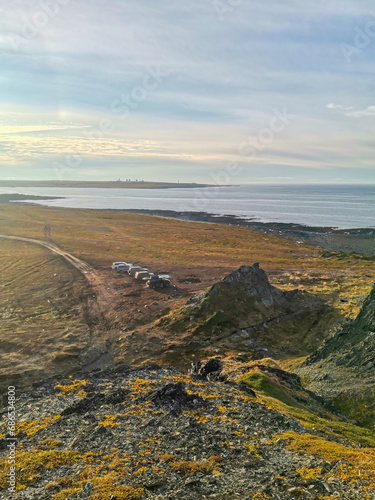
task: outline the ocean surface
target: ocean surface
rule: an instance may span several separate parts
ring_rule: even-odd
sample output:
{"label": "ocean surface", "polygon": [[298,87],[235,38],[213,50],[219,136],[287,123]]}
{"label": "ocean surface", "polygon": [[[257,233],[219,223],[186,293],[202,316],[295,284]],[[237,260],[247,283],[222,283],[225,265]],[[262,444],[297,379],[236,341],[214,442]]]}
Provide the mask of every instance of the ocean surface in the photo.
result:
{"label": "ocean surface", "polygon": [[50,196],[61,196],[65,199],[36,201],[37,204],[50,206],[98,209],[120,209],[172,210],[182,212],[206,212],[217,215],[233,215],[249,220],[264,222],[277,222],[301,224],[310,226],[329,227],[344,229],[375,227],[375,186],[323,185],[243,185],[200,188],[156,189],[47,188],[0,188],[0,193],[14,193]]}

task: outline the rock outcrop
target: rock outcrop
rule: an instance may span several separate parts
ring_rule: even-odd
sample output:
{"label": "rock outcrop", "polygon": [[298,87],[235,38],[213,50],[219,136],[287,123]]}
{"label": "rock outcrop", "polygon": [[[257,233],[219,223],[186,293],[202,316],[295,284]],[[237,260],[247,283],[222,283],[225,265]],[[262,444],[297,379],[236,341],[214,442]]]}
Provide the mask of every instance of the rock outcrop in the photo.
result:
{"label": "rock outcrop", "polygon": [[314,391],[322,395],[334,398],[335,402],[353,418],[361,423],[374,426],[373,417],[375,409],[374,397],[375,391],[375,286],[364,304],[356,319],[344,325],[342,329],[325,341],[321,347],[307,359],[304,366],[298,370],[302,374],[310,381],[309,387]]}
{"label": "rock outcrop", "polygon": [[288,292],[283,291],[271,285],[265,271],[260,268],[259,263],[249,266],[241,266],[238,270],[234,271],[225,277],[220,282],[215,284],[205,293],[189,299],[187,305],[193,304],[197,305],[204,300],[219,294],[225,289],[233,292],[238,295],[242,295],[245,298],[253,298],[266,308],[270,308],[276,305],[283,307],[290,307],[293,303],[290,301],[298,295],[299,291],[295,290]]}
{"label": "rock outcrop", "polygon": [[299,355],[311,353],[319,344],[317,340],[321,320],[328,308],[323,300],[308,295],[298,290],[286,291],[276,288],[271,284],[265,271],[260,268],[259,263],[249,266],[242,266],[225,277],[205,292],[190,298],[182,309],[161,323],[167,326],[171,331],[192,332],[197,339],[197,333],[201,339],[208,335],[211,343],[215,346],[219,337],[237,350],[254,354],[255,358],[270,357],[278,358],[284,355]]}

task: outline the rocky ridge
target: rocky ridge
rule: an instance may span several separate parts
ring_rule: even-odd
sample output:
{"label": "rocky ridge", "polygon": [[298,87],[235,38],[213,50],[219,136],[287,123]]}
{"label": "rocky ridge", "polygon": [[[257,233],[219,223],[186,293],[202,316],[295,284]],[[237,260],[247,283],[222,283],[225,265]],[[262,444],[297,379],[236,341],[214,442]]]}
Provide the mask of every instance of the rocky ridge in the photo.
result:
{"label": "rocky ridge", "polygon": [[[169,317],[161,319],[159,325],[173,332],[190,332],[195,340],[203,340],[207,337],[215,345],[228,351],[232,348],[247,353],[250,359],[258,359],[264,357],[282,358],[286,355],[301,355],[310,353],[318,346],[317,337],[321,332],[321,321],[328,308],[327,304],[321,299],[309,295],[298,290],[284,291],[272,286],[267,275],[256,262],[253,266],[243,266],[226,276],[207,291],[190,298],[182,309],[172,312]],[[280,335],[281,324],[284,331],[288,331],[288,335]]]}
{"label": "rocky ridge", "polygon": [[[11,498],[33,500],[88,498],[92,500],[111,499],[185,499],[263,499],[288,500],[292,498],[323,499],[346,499],[375,498],[375,484],[366,464],[360,470],[355,465],[354,457],[371,455],[366,439],[356,445],[346,434],[355,432],[354,426],[339,428],[342,422],[332,421],[330,431],[305,426],[298,420],[262,401],[259,394],[244,385],[226,381],[221,382],[207,380],[207,375],[218,363],[212,363],[199,375],[185,375],[175,369],[151,365],[143,368],[131,369],[123,366],[114,371],[96,372],[85,378],[77,374],[64,380],[51,380],[17,397],[17,492]],[[0,475],[0,499],[10,498],[6,490],[7,457],[5,425],[0,441],[1,470]],[[313,449],[323,445],[323,449],[318,453]],[[4,423],[7,413],[5,408],[2,414]]]}

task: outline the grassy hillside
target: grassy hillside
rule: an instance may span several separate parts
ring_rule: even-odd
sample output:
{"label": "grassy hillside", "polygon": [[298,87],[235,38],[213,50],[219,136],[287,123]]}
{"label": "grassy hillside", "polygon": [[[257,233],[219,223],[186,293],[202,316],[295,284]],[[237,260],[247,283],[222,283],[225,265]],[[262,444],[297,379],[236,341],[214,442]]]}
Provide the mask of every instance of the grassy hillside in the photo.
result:
{"label": "grassy hillside", "polygon": [[79,352],[89,341],[89,329],[84,317],[84,309],[85,301],[90,291],[83,277],[76,271],[48,251],[32,245],[12,242],[0,239],[0,290],[1,294],[0,313],[0,381],[7,379],[8,386],[14,377],[26,379],[37,372],[44,375],[58,372],[62,369],[72,369],[78,366],[76,362]]}
{"label": "grassy hillside", "polygon": [[[306,293],[318,296],[329,304],[318,333],[312,332],[306,345],[306,353],[336,328],[336,323],[357,312],[373,280],[374,261],[356,256],[333,254],[327,259],[321,250],[247,228],[192,222],[133,214],[118,211],[63,209],[45,207],[0,205],[0,233],[44,239],[44,226],[49,223],[54,242],[98,269],[111,294],[108,324],[101,323],[95,326],[95,335],[103,339],[120,337],[125,329],[136,330],[142,325],[144,338],[138,333],[131,342],[124,340],[115,356],[136,364],[154,356],[160,361],[181,363],[181,352],[187,353],[184,336],[174,337],[167,331],[155,330],[155,322],[170,311],[178,310],[190,296],[206,289],[239,266],[259,262],[270,278],[270,283],[284,290],[298,288]],[[38,339],[45,325],[45,335],[53,342],[76,321],[81,331],[79,337],[71,339],[71,345],[83,344],[93,321],[87,310],[88,290],[83,278],[62,261],[35,247],[17,242],[2,243],[3,271],[1,275],[4,303],[24,294],[25,298],[22,302],[22,315],[13,311],[9,319],[1,323],[1,341],[10,342],[9,352],[18,353],[24,346],[16,343],[27,337],[30,344]],[[123,260],[145,265],[155,272],[168,272],[182,294],[175,296],[170,292],[151,292],[129,278],[117,275],[109,268],[114,260]],[[55,293],[66,301],[66,307],[57,306],[69,316],[62,319],[41,309],[46,316],[32,316],[43,303],[51,307],[43,293],[44,288],[52,292],[52,303],[56,301]],[[272,342],[277,334],[279,340],[288,335],[290,342],[298,342],[298,322],[285,330],[276,327],[269,334]],[[149,341],[150,335],[147,325],[154,329],[157,338],[162,339],[166,344]],[[46,349],[47,365],[56,354]],[[55,291],[55,273],[63,279]],[[189,364],[194,351],[193,347],[184,363]],[[12,332],[17,332],[18,341],[13,344]],[[27,329],[23,319],[26,315],[35,320],[28,319]],[[194,354],[209,354],[206,348]],[[229,345],[225,349],[230,354],[234,348]],[[13,266],[15,259],[20,259],[20,264]],[[15,359],[22,360],[15,353]]]}

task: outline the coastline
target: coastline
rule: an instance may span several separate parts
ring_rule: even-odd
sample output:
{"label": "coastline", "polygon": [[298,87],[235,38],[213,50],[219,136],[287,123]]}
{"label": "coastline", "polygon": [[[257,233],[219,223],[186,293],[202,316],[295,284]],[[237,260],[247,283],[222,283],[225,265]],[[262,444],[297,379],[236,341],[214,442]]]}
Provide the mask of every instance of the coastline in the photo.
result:
{"label": "coastline", "polygon": [[0,179],[0,188],[20,188],[24,187],[31,188],[44,188],[48,187],[59,188],[96,188],[119,189],[160,189],[183,188],[201,188],[212,187],[212,185],[207,184],[203,184],[183,182],[164,182],[142,181],[70,181],[49,181],[3,180]]}
{"label": "coastline", "polygon": [[[307,244],[318,247],[329,252],[355,253],[368,258],[375,258],[375,228],[340,229],[327,226],[311,226],[295,223],[267,222],[260,222],[255,218],[247,219],[231,214],[217,215],[206,212],[179,211],[155,209],[103,209],[109,211],[130,213],[182,220],[186,221],[248,227],[266,233],[272,234],[289,239],[300,244]],[[61,196],[41,196],[21,194],[0,194],[0,204],[32,206],[43,206],[38,204],[38,200],[53,200],[66,198]],[[64,207],[49,207],[55,210]],[[104,210],[102,209],[83,209],[87,210]]]}
{"label": "coastline", "polygon": [[302,244],[307,244],[319,247],[330,252],[356,253],[370,257],[375,257],[375,229],[369,228],[341,229],[330,227],[309,226],[292,223],[266,222],[244,219],[230,214],[219,216],[203,212],[183,212],[163,210],[129,209],[121,211],[132,213],[163,217],[196,222],[221,224],[248,227],[267,233],[273,234],[293,240]]}
{"label": "coastline", "polygon": [[[24,205],[33,205],[37,204],[37,201],[47,200],[51,200],[64,199],[64,197],[58,196],[47,196],[16,194],[0,193],[0,204],[13,204],[13,202]],[[31,203],[27,203],[28,200]]]}

